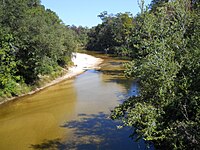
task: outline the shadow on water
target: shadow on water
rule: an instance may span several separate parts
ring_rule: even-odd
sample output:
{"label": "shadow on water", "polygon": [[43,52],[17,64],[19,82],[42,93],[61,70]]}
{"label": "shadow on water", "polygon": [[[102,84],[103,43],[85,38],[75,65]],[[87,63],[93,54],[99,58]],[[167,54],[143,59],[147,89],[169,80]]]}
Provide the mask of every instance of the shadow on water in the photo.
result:
{"label": "shadow on water", "polygon": [[115,66],[123,65],[125,63],[123,61],[119,61],[117,62],[109,62],[110,65]]}
{"label": "shadow on water", "polygon": [[[107,75],[111,75],[111,77],[104,82],[110,82],[114,83],[113,82],[118,84],[123,85],[123,86],[126,90],[127,92],[123,94],[124,98],[119,101],[122,102],[128,98],[129,97],[134,96],[138,96],[139,94],[139,86],[137,80],[129,79],[124,76],[124,70],[107,70],[103,69],[105,70],[101,70],[102,73]],[[117,94],[121,94],[120,92]],[[121,76],[121,78],[118,77]]]}
{"label": "shadow on water", "polygon": [[[97,74],[95,75],[100,74],[98,75],[103,74],[104,76],[108,75],[110,77],[108,78],[104,77],[104,82],[109,83],[115,83],[123,86],[126,90],[127,91],[123,94],[125,97],[125,99],[121,99],[120,101],[122,101],[126,99],[131,96],[137,96],[139,92],[138,84],[136,80],[126,78],[124,75],[124,69],[113,70],[111,69],[99,69],[101,70],[89,69],[91,70],[87,70],[84,74],[78,76],[80,77],[90,74]],[[120,92],[117,94],[121,94]]]}
{"label": "shadow on water", "polygon": [[[116,75],[117,77],[117,75],[120,76],[121,74],[121,77],[124,73],[124,70],[104,70],[106,69],[100,71],[103,73],[109,75]],[[118,78],[119,78],[120,77],[118,77]]]}
{"label": "shadow on water", "polygon": [[56,149],[60,150],[64,150],[67,149],[66,145],[60,141],[62,140],[58,138],[57,139],[51,140],[44,140],[44,142],[40,144],[33,145],[32,144],[30,148],[38,150],[45,150],[46,149],[47,150],[49,149],[54,150],[58,150]]}
{"label": "shadow on water", "polygon": [[79,114],[80,119],[78,120],[71,121],[67,122],[60,127],[67,128],[74,130],[74,134],[72,138],[70,140],[66,141],[62,141],[59,139],[44,141],[43,143],[30,146],[34,149],[68,149],[89,150],[124,150],[122,149],[129,150],[153,150],[153,148],[148,148],[145,146],[145,142],[142,140],[138,141],[140,142],[136,142],[132,141],[135,139],[128,138],[130,133],[131,133],[131,128],[127,128],[119,129],[118,130],[116,126],[120,124],[118,123],[113,121],[109,118],[107,114],[101,112],[97,114]]}
{"label": "shadow on water", "polygon": [[116,70],[103,69],[99,71],[101,72],[105,75],[109,75],[109,78],[104,81],[107,82],[112,82],[123,85],[126,89],[129,89],[130,86],[133,81],[133,80],[130,79],[130,80],[125,77],[124,74],[124,70],[120,69]]}
{"label": "shadow on water", "polygon": [[[36,149],[48,149],[69,150],[73,149],[74,150],[154,150],[153,146],[147,149],[144,139],[134,143],[136,137],[130,138],[129,137],[133,130],[133,128],[127,128],[117,129],[117,127],[120,123],[112,120],[109,118],[109,114],[102,112],[98,109],[97,111],[90,114],[86,113],[78,114],[78,119],[69,121],[60,126],[60,128],[64,128],[72,130],[73,134],[70,138],[66,139],[58,139],[46,140],[39,144],[31,145],[31,148]],[[108,61],[103,64],[99,70],[88,70],[77,78],[78,85],[81,94],[80,98],[86,97],[83,92],[83,91],[87,92],[87,90],[92,90],[88,87],[79,87],[82,83],[86,83],[88,85],[92,85],[93,91],[100,91],[98,94],[104,99],[105,94],[105,90],[109,90],[108,87],[111,88],[113,84],[110,85],[111,82],[125,88],[125,90],[121,92],[117,91],[116,95],[118,100],[121,102],[130,96],[137,96],[139,92],[137,82],[133,80],[129,80],[124,77],[124,69],[120,67],[124,62],[116,60],[114,61]],[[90,109],[93,105],[88,104],[86,109]],[[99,96],[97,99],[101,103]],[[101,107],[99,103],[97,103],[98,107]]]}

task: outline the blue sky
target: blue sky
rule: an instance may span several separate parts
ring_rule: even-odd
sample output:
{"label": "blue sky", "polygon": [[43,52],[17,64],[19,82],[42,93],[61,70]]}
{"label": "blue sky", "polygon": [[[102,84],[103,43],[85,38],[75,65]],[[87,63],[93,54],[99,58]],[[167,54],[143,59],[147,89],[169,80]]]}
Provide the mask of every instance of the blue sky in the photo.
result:
{"label": "blue sky", "polygon": [[[66,25],[74,25],[78,26],[80,25],[86,27],[84,26],[90,27],[95,26],[101,22],[100,18],[97,17],[101,12],[106,11],[110,14],[111,13],[116,14],[122,12],[120,13],[128,12],[133,13],[131,14],[136,15],[140,10],[138,6],[138,0],[88,0],[41,0],[42,4],[43,5],[44,5],[46,9],[50,9],[56,13]],[[151,1],[152,0],[145,0],[145,4],[148,5]]]}

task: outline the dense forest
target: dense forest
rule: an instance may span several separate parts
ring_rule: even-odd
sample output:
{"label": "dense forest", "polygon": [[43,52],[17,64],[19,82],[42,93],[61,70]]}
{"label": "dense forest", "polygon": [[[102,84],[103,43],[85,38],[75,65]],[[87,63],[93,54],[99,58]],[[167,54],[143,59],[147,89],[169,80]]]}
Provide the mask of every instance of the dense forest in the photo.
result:
{"label": "dense forest", "polygon": [[149,7],[144,7],[144,0],[140,4],[141,12],[137,16],[133,17],[129,13],[113,15],[109,15],[105,12],[99,15],[102,19],[102,23],[92,29],[89,35],[88,49],[102,50],[122,56],[130,57],[132,61],[126,65],[126,69],[125,73],[127,77],[133,78],[138,80],[140,87],[140,95],[130,97],[120,105],[113,110],[111,115],[112,119],[123,121],[123,126],[129,126],[133,127],[132,137],[137,135],[138,139],[143,138],[150,144],[153,143],[157,149],[200,149],[200,60],[200,12],[199,1],[183,0],[167,1],[169,0],[154,0]]}
{"label": "dense forest", "polygon": [[102,23],[90,29],[84,27],[66,26],[53,11],[44,8],[41,4],[39,0],[2,0],[0,3],[0,60],[0,97],[8,97],[18,95],[30,90],[30,87],[35,86],[40,78],[46,75],[56,76],[62,73],[62,67],[66,67],[70,64],[71,56],[78,46],[90,50],[101,51],[130,59],[131,61],[125,64],[125,74],[128,78],[132,78],[137,80],[140,86],[139,95],[130,97],[114,109],[111,113],[111,118],[115,120],[122,120],[122,127],[127,126],[134,127],[131,136],[139,139],[144,138],[148,144],[153,143],[156,149],[173,149],[178,150],[191,149],[195,150],[200,149],[200,14],[200,5],[198,0],[153,0],[149,6],[145,6],[144,0],[139,0],[139,5],[141,12],[134,16],[130,13],[109,14],[105,11],[98,16],[102,19]]}
{"label": "dense forest", "polygon": [[42,76],[47,75],[55,77],[62,73],[62,67],[67,67],[71,60],[72,52],[76,50],[77,46],[80,45],[77,37],[77,33],[68,26],[64,25],[64,24],[55,13],[49,9],[45,9],[44,5],[41,5],[40,0],[1,0],[0,3],[0,90],[0,97],[4,98],[7,97],[18,95],[25,93],[30,90],[32,90],[32,87],[36,86],[38,81]]}
{"label": "dense forest", "polygon": [[138,15],[134,17],[129,13],[109,14],[105,11],[98,16],[102,19],[102,23],[92,28],[88,34],[88,42],[86,46],[88,50],[104,51],[108,53],[112,53],[121,56],[130,58],[132,61],[124,66],[126,67],[125,75],[130,78],[137,79],[140,86],[140,95],[130,97],[112,111],[111,118],[117,120],[121,120],[124,124],[120,127],[129,126],[133,127],[133,131],[131,135],[139,138],[144,138],[148,144],[154,143],[156,149],[200,149],[200,14],[200,8],[199,1],[195,0],[153,0],[150,5],[146,7],[143,0],[141,0],[139,4],[141,11]]}

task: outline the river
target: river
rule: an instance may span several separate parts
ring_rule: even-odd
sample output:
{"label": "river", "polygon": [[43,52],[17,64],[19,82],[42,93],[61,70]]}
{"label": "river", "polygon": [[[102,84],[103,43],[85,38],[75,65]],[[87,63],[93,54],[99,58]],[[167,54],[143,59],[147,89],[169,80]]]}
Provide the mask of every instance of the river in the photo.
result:
{"label": "river", "polygon": [[26,96],[0,106],[0,150],[48,149],[71,149],[90,150],[99,149],[106,150],[110,149],[117,150],[130,150],[145,149],[144,141],[134,142],[129,137],[131,130],[130,128],[118,129],[115,127],[121,123],[110,120],[109,115],[111,110],[125,99],[129,94],[137,94],[137,84],[130,80],[125,79],[122,75],[123,68],[122,66],[123,60],[112,59],[108,57],[104,56],[104,61],[100,70],[88,70],[82,74],[70,79],[61,82],[53,86],[47,88],[33,95]]}

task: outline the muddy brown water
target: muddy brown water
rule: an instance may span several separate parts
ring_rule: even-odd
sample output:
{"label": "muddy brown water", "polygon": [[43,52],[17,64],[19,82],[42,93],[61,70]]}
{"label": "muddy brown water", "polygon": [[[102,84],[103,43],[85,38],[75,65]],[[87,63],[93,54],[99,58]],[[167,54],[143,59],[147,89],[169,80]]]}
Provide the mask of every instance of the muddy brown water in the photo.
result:
{"label": "muddy brown water", "polygon": [[0,150],[14,150],[37,149],[87,149],[85,150],[102,149],[104,150],[108,149],[119,150],[124,149],[129,150],[145,149],[144,141],[140,141],[138,144],[128,137],[132,129],[126,128],[120,130],[115,127],[121,123],[112,121],[109,117],[110,111],[122,101],[126,98],[128,94],[137,94],[137,87],[136,83],[123,77],[122,73],[123,69],[122,64],[123,60],[112,59],[104,56],[105,61],[103,63],[100,70],[88,70],[82,74],[45,89],[33,95],[23,97],[15,101],[9,102],[0,106]]}

